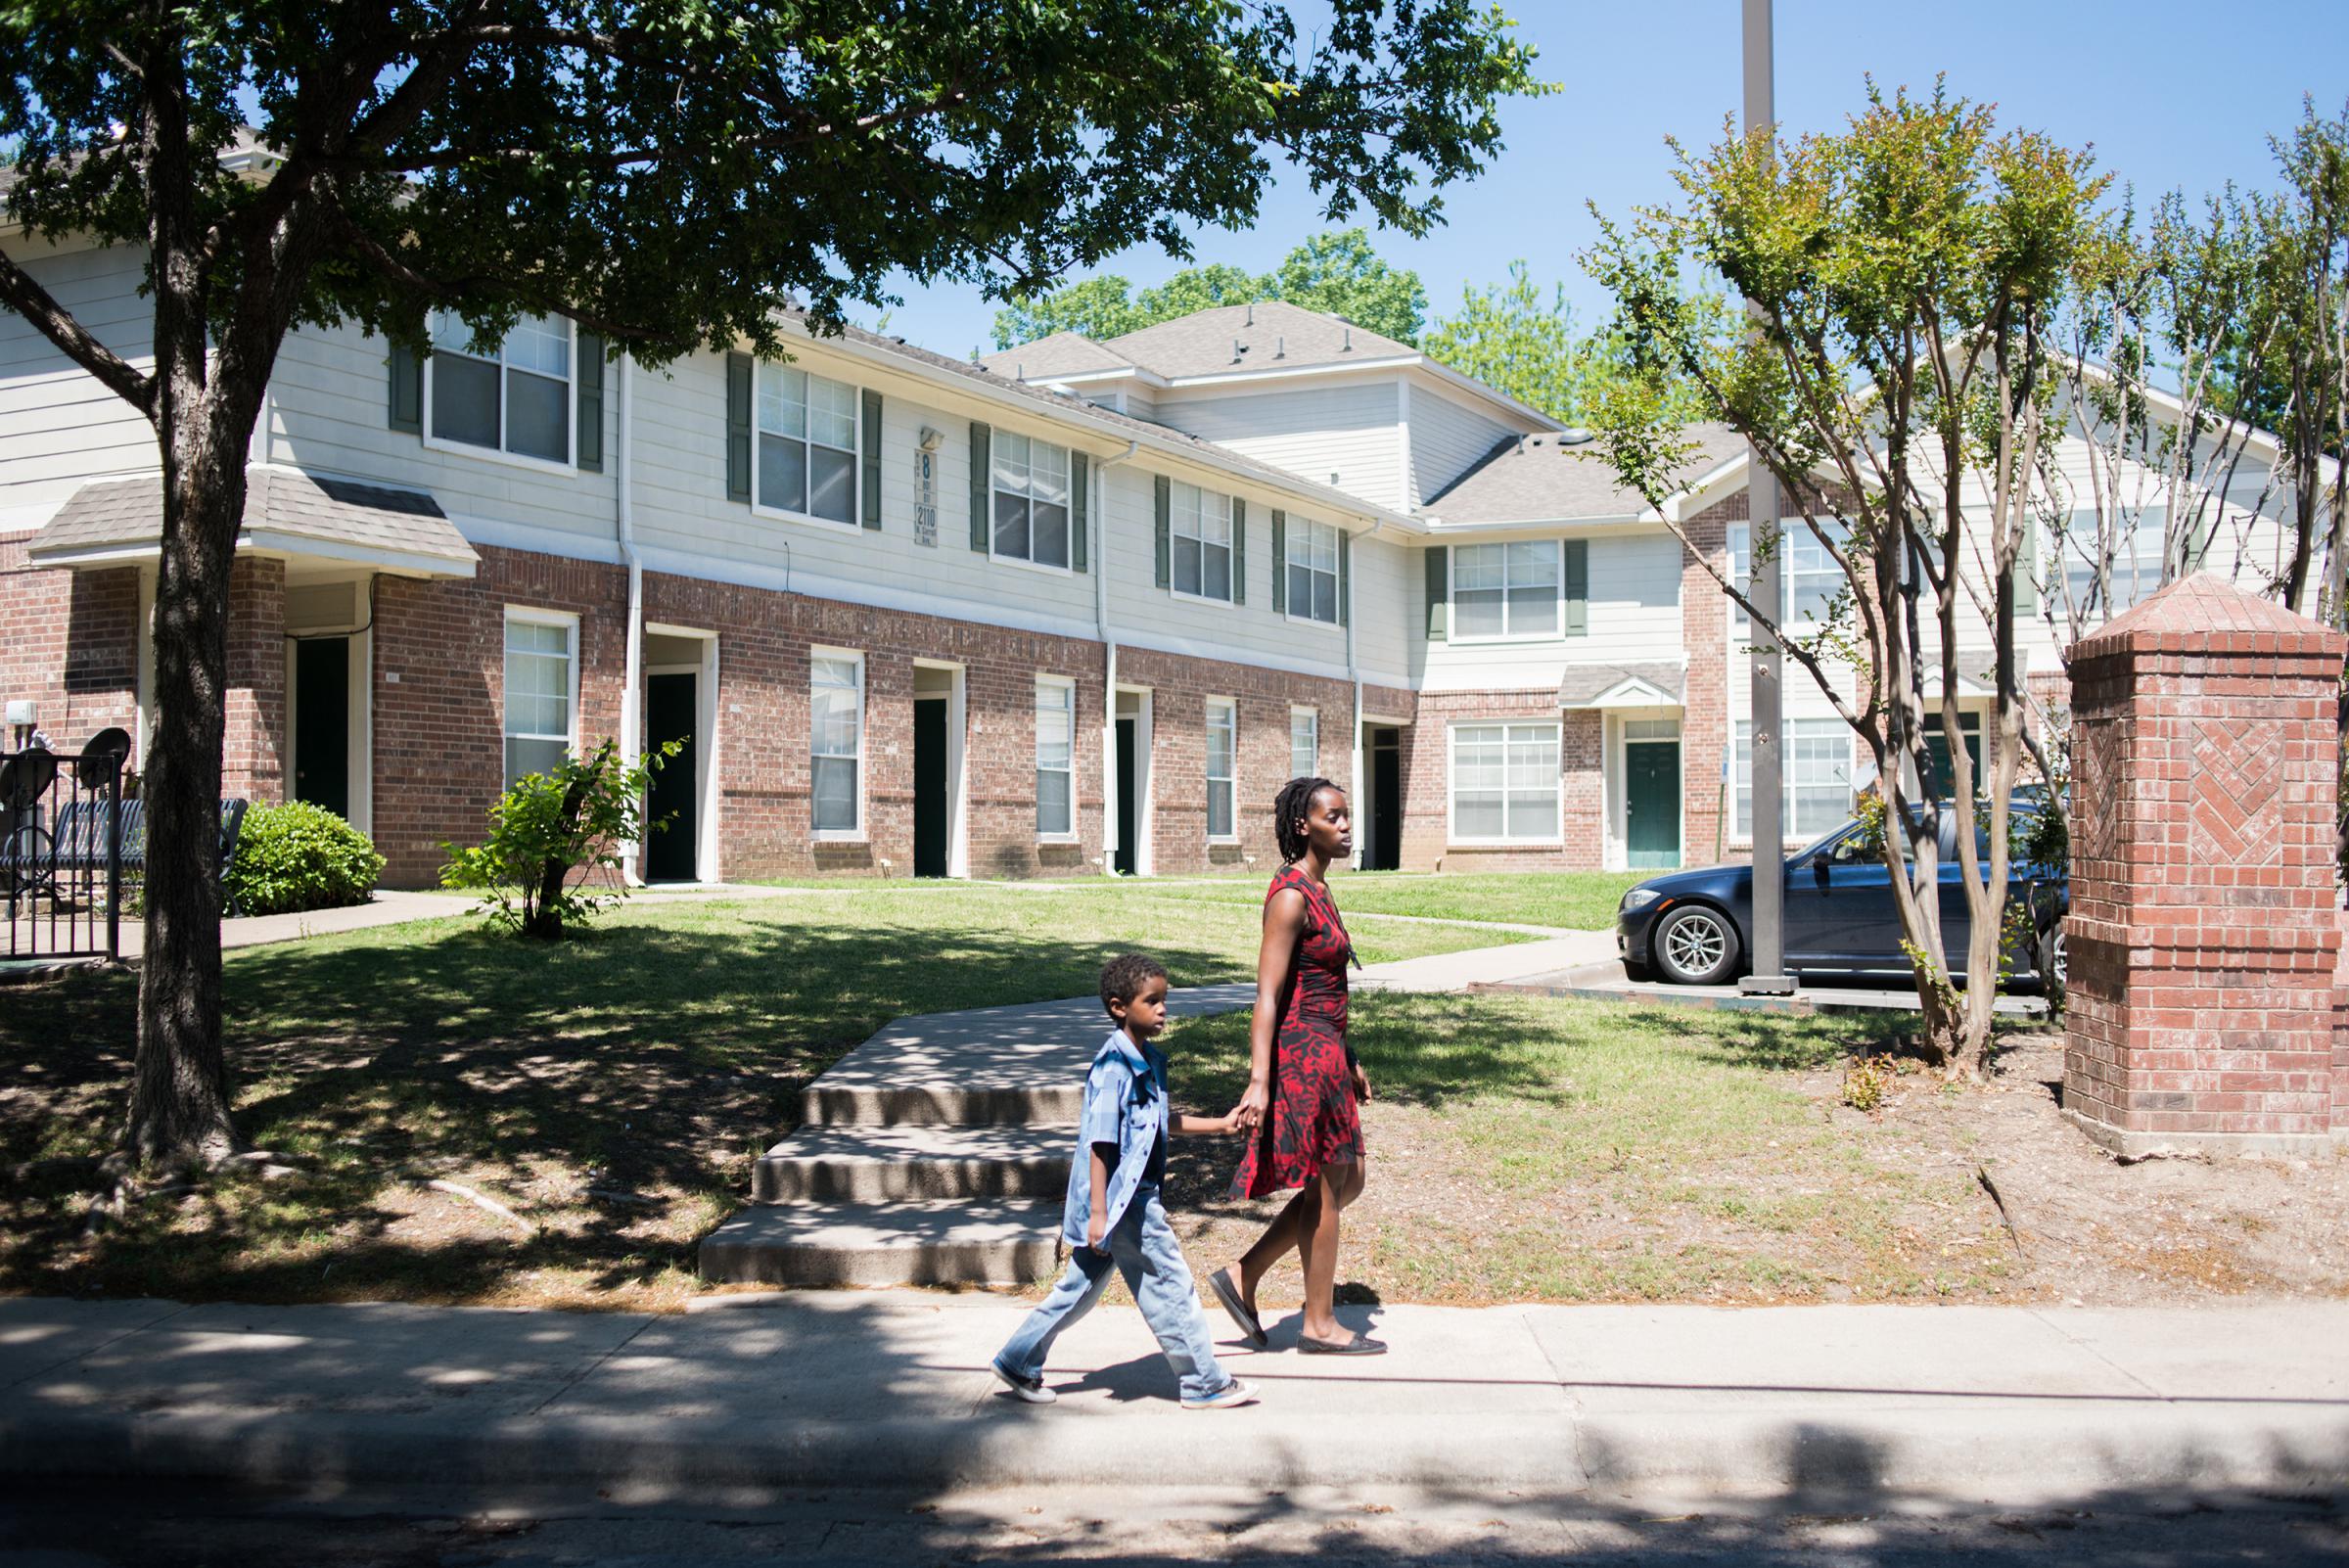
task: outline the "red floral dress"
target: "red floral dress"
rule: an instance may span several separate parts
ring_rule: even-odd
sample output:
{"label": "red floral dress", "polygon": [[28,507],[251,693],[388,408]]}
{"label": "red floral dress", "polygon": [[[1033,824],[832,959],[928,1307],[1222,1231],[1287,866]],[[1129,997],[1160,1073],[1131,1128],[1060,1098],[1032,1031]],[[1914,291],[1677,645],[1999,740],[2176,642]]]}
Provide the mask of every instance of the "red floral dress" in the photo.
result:
{"label": "red floral dress", "polygon": [[1360,1118],[1352,1084],[1352,1059],[1346,1041],[1351,943],[1328,888],[1293,864],[1282,867],[1267,887],[1267,901],[1287,887],[1302,892],[1307,915],[1281,994],[1274,1043],[1270,1108],[1244,1152],[1231,1186],[1232,1195],[1253,1198],[1307,1184],[1327,1165],[1356,1163],[1362,1157]]}

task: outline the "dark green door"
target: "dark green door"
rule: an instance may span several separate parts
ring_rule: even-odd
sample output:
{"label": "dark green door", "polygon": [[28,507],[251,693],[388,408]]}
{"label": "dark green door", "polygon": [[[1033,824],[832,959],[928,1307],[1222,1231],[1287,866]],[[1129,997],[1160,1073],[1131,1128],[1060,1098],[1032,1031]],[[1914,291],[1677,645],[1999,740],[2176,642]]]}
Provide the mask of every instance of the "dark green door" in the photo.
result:
{"label": "dark green door", "polygon": [[698,704],[698,676],[689,672],[649,675],[646,711],[647,752],[675,740],[680,748],[654,775],[648,795],[649,815],[653,821],[667,820],[667,827],[649,833],[644,854],[645,876],[650,881],[691,881],[697,877],[698,810],[698,750],[694,733]]}
{"label": "dark green door", "polygon": [[1115,735],[1118,804],[1119,841],[1113,855],[1113,868],[1123,875],[1138,875],[1138,847],[1141,836],[1139,779],[1137,764],[1137,741],[1138,719],[1123,715],[1117,719]]}
{"label": "dark green door", "polygon": [[1681,858],[1681,747],[1678,741],[1645,741],[1626,745],[1626,800],[1628,865],[1634,870],[1678,868]]}
{"label": "dark green door", "polygon": [[345,816],[348,816],[349,669],[350,640],[346,637],[303,639],[296,643],[295,754],[294,797]]}
{"label": "dark green door", "polygon": [[914,764],[914,876],[943,878],[948,875],[949,774],[948,763],[948,700],[925,698],[915,701]]}

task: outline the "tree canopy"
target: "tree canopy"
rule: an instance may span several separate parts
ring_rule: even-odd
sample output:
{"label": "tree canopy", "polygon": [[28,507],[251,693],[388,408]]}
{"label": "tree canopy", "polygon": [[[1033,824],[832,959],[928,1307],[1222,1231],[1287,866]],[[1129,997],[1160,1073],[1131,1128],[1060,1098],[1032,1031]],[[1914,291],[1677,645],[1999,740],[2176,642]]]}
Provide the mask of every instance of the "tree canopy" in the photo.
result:
{"label": "tree canopy", "polygon": [[1277,300],[1341,317],[1355,325],[1407,343],[1417,343],[1428,298],[1416,272],[1397,268],[1376,254],[1366,230],[1358,227],[1315,234],[1291,250],[1275,269],[1260,275],[1226,263],[1212,262],[1183,269],[1158,286],[1136,290],[1129,279],[1113,273],[1085,279],[1046,293],[1013,297],[997,313],[992,330],[997,349],[1008,348],[1063,330],[1102,341],[1211,307]]}

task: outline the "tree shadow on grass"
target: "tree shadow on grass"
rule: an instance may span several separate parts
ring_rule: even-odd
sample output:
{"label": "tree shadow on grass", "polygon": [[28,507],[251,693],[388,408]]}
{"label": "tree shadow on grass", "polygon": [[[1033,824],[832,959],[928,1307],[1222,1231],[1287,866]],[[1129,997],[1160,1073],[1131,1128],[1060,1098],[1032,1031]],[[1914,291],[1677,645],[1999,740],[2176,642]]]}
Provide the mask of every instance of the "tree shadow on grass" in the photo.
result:
{"label": "tree shadow on grass", "polygon": [[[532,1297],[528,1277],[561,1273],[577,1296],[681,1281],[697,1240],[740,1199],[755,1155],[797,1125],[801,1089],[843,1053],[898,1015],[1088,994],[1119,942],[991,930],[936,931],[717,918],[699,913],[677,923],[618,922],[558,945],[528,944],[448,922],[236,955],[227,969],[227,1031],[240,1134],[251,1144],[290,1154],[298,1174],[272,1181],[227,1174],[136,1207],[120,1221],[85,1236],[86,1196],[69,1181],[14,1182],[0,1200],[0,1288],[152,1293],[262,1301],[378,1298],[452,1301]],[[0,1158],[11,1164],[104,1151],[127,1088],[136,981],[127,975],[85,975],[11,992],[0,1038],[15,1094],[0,1100]],[[533,1235],[452,1195],[420,1193],[415,1183],[438,1176],[475,1188],[541,1226]],[[1219,974],[1231,966],[1223,954],[1160,947],[1162,959],[1182,973]]]}

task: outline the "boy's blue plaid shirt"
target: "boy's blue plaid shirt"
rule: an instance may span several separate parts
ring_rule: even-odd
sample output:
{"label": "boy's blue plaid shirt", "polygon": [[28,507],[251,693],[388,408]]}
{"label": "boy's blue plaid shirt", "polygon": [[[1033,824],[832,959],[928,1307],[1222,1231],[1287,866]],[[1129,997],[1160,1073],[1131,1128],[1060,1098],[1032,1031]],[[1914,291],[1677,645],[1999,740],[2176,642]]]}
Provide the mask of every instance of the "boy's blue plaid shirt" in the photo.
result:
{"label": "boy's blue plaid shirt", "polygon": [[1091,1146],[1097,1142],[1116,1146],[1119,1158],[1107,1184],[1104,1236],[1115,1227],[1138,1191],[1160,1138],[1169,1131],[1167,1058],[1148,1044],[1137,1045],[1119,1028],[1102,1043],[1089,1069],[1064,1209],[1063,1240],[1073,1247],[1086,1246],[1090,1204],[1089,1165]]}

